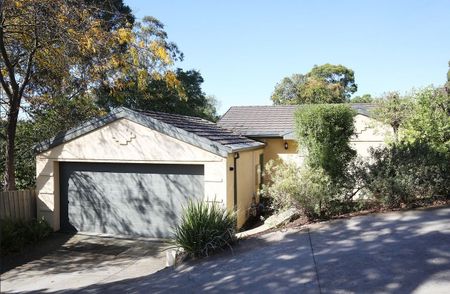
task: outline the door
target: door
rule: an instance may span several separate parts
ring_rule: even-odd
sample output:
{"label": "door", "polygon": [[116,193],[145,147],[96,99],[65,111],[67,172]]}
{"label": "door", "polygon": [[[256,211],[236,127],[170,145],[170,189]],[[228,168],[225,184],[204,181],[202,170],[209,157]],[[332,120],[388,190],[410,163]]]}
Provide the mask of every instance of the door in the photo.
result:
{"label": "door", "polygon": [[104,163],[60,163],[61,229],[65,231],[73,231],[128,236],[136,236],[160,238],[171,236],[172,227],[176,225],[182,212],[182,207],[187,204],[189,200],[202,201],[204,192],[204,165],[199,165]]}

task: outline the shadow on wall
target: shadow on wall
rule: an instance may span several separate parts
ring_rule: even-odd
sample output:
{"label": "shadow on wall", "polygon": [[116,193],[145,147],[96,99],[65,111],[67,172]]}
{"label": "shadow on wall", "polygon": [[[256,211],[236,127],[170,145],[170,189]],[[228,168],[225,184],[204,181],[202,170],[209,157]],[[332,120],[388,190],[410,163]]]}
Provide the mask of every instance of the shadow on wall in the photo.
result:
{"label": "shadow on wall", "polygon": [[[411,293],[433,280],[435,283],[447,282],[450,274],[450,223],[450,208],[430,211],[416,211],[399,214],[384,214],[332,222],[329,226],[317,229],[310,233],[315,255],[322,292],[387,293]],[[270,293],[319,293],[316,271],[312,257],[309,237],[307,232],[279,232],[241,242],[232,253],[228,251],[205,260],[189,262],[177,268],[167,268],[152,275],[103,284],[97,284],[72,291],[126,293],[130,292],[153,293],[184,293],[194,291],[206,291],[218,293],[224,291]]]}
{"label": "shadow on wall", "polygon": [[74,230],[82,232],[92,232],[119,235],[162,238],[171,236],[171,228],[177,224],[182,211],[182,206],[187,204],[189,200],[202,200],[204,191],[203,184],[203,165],[165,165],[85,163],[62,163],[61,174],[61,224],[64,231]]}

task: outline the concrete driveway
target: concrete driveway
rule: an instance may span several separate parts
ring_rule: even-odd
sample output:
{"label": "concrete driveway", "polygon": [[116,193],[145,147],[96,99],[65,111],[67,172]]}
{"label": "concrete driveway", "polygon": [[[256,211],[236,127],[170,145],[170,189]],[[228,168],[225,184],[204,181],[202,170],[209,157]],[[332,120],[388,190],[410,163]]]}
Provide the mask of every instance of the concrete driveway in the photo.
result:
{"label": "concrete driveway", "polygon": [[32,252],[27,254],[35,255],[26,257],[33,260],[4,273],[0,277],[0,289],[2,293],[51,292],[61,292],[104,283],[112,283],[116,281],[149,275],[165,267],[165,249],[168,245],[161,242],[155,242],[77,235],[72,236],[61,234],[55,234]]}
{"label": "concrete driveway", "polygon": [[[63,286],[64,279],[59,279],[60,287],[49,287],[48,275],[55,277],[51,272],[64,272],[56,267],[40,272],[32,266],[29,270],[35,275],[33,282],[27,289],[13,287],[14,279],[8,272],[7,284],[11,290],[29,290],[44,291],[48,289],[59,289],[71,292],[103,293],[191,293],[206,292],[217,293],[221,292],[244,293],[450,293],[450,207],[402,212],[395,212],[357,217],[312,225],[306,229],[279,231],[242,241],[233,252],[225,252],[204,260],[189,262],[175,268],[166,268],[153,274],[138,273],[135,277],[127,278],[126,269],[101,280],[92,278],[90,282],[88,275],[110,270],[101,263],[92,262],[91,267],[81,270],[78,275],[85,276],[87,286],[70,284],[77,276],[76,272],[70,265],[71,271],[66,271],[68,283]],[[128,271],[139,271],[139,267],[129,266]],[[21,274],[28,275],[28,270],[24,269]],[[22,285],[20,276],[16,285]],[[62,264],[72,264],[68,261]]]}

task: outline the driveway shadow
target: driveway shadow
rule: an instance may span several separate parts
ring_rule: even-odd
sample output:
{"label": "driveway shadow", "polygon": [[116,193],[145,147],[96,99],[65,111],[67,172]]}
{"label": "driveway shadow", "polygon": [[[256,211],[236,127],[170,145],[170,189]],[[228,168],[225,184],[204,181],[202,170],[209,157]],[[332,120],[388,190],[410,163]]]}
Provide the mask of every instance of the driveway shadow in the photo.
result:
{"label": "driveway shadow", "polygon": [[398,213],[379,214],[336,221],[311,229],[311,237],[321,286],[323,293],[338,292],[363,293],[411,293],[415,291],[421,291],[431,293],[450,292],[450,207],[436,209],[409,211]]}
{"label": "driveway shadow", "polygon": [[64,289],[71,289],[94,284],[111,277],[120,272],[124,271],[126,277],[134,277],[138,275],[134,267],[130,272],[129,267],[134,266],[139,270],[143,268],[143,274],[153,272],[163,267],[162,254],[167,247],[167,243],[152,241],[154,242],[135,240],[110,238],[81,235],[68,235],[56,233],[44,246],[40,246],[37,254],[28,253],[32,258],[2,274],[2,293],[21,292],[26,292],[30,289],[44,289],[48,292]]}
{"label": "driveway shadow", "polygon": [[[302,293],[318,293],[316,276],[307,234],[303,233],[289,234],[288,238],[280,238],[280,234],[275,233],[269,236],[242,241],[233,252],[227,251],[206,259],[188,262],[175,268],[166,268],[154,274],[137,278],[111,282],[103,281],[102,283],[62,292],[102,293],[178,293],[208,292],[215,293],[221,292],[246,293],[252,292],[265,293],[295,292],[300,289]],[[26,293],[48,292],[48,288]]]}
{"label": "driveway shadow", "polygon": [[59,249],[69,240],[73,237],[73,234],[52,233],[48,237],[37,244],[27,246],[20,252],[1,257],[1,268],[0,275],[14,268],[30,262],[36,260],[38,260],[47,255]]}

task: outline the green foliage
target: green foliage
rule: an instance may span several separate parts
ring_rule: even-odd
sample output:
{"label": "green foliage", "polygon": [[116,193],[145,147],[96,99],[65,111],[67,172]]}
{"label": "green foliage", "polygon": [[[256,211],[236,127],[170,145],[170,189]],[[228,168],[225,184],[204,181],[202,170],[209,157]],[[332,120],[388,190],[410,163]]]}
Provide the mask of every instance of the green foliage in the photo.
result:
{"label": "green foliage", "polygon": [[403,124],[405,120],[410,114],[411,103],[409,97],[401,97],[398,92],[390,92],[385,94],[380,100],[377,108],[373,112],[374,117],[379,121],[387,125],[391,126],[394,134],[394,142],[399,142],[399,131]]}
{"label": "green foliage", "polygon": [[349,99],[351,95],[357,91],[357,86],[355,83],[353,70],[349,69],[342,65],[333,65],[328,63],[320,66],[315,65],[311,71],[308,76],[316,79],[322,81],[326,82],[331,94],[336,101],[335,102],[341,101]]}
{"label": "green foliage", "polygon": [[449,69],[447,73],[447,80],[445,86],[446,91],[448,96],[450,96],[450,61],[448,62],[449,68]]}
{"label": "green foliage", "polygon": [[294,74],[290,77],[286,77],[281,80],[281,82],[276,85],[271,97],[272,100],[275,105],[291,105],[300,104],[299,94],[304,86],[307,80],[307,76],[300,74]]}
{"label": "green foliage", "polygon": [[271,200],[271,203],[274,209],[278,210],[282,210],[293,206],[293,201],[300,192],[299,182],[301,181],[300,169],[294,162],[286,162],[279,160],[275,161],[271,160],[265,164],[265,175],[270,177],[269,183],[263,185],[262,194]]}
{"label": "green foliage", "polygon": [[337,180],[344,175],[348,164],[356,155],[356,151],[351,148],[349,144],[350,137],[354,135],[355,131],[354,126],[354,119],[355,113],[348,105],[306,105],[298,108],[295,114],[295,125],[297,138],[300,145],[307,149],[308,154],[307,158],[307,162],[310,167],[323,169],[333,180]]}
{"label": "green foliage", "polygon": [[300,170],[300,180],[297,185],[299,193],[293,196],[298,205],[309,218],[315,218],[328,216],[331,200],[338,197],[338,192],[330,176],[320,167],[316,168],[306,167]]}
{"label": "green foliage", "polygon": [[366,164],[365,168],[366,172],[363,178],[365,185],[371,196],[380,201],[385,205],[389,207],[398,207],[403,204],[407,205],[418,199],[430,197],[438,195],[443,196],[450,196],[450,153],[442,152],[437,151],[426,144],[416,142],[412,144],[406,143],[398,144],[384,148],[371,151],[371,160]]}
{"label": "green foliage", "polygon": [[356,96],[350,99],[350,103],[373,103],[377,102],[377,100],[373,98],[370,94],[365,94],[361,96]]}
{"label": "green foliage", "polygon": [[[29,119],[18,121],[16,133],[15,155],[16,153],[15,165],[16,187],[19,189],[26,189],[33,188],[35,184],[36,171],[35,166],[35,155],[33,147],[37,144],[56,135],[59,132],[65,131],[78,125],[85,121],[103,114],[89,96],[84,96],[77,99],[69,100],[62,98],[55,98],[44,103],[39,103],[39,107],[31,106],[29,112]],[[6,141],[0,140],[0,178],[4,176],[5,149]],[[0,124],[3,126],[5,122],[3,120]],[[3,183],[0,183],[1,188]]]}
{"label": "green foliage", "polygon": [[230,247],[235,240],[236,226],[236,216],[234,212],[230,212],[216,204],[210,204],[205,202],[191,203],[186,207],[181,219],[180,224],[174,230],[174,242],[176,246],[183,248],[188,255],[194,257],[200,257],[207,256],[211,253],[225,247]]}
{"label": "green foliage", "polygon": [[358,89],[355,83],[353,70],[349,69],[344,66],[340,65],[325,64],[320,66],[314,66],[312,70],[305,75],[299,74],[295,74],[290,77],[284,78],[280,83],[276,85],[271,98],[276,105],[289,105],[315,103],[342,103],[348,101],[349,97]]}
{"label": "green foliage", "polygon": [[68,103],[92,94],[99,87],[108,88],[111,92],[118,91],[132,84],[136,84],[138,88],[144,88],[149,76],[166,81],[169,85],[176,87],[178,83],[172,70],[174,62],[183,58],[175,44],[168,41],[162,23],[151,17],[144,17],[142,23],[134,22],[134,18],[129,7],[120,0],[104,1],[64,1],[55,5],[54,1],[46,0],[19,0],[17,1],[3,1],[0,7],[0,48],[2,52],[0,81],[2,86],[2,101],[4,108],[5,127],[2,139],[6,141],[3,168],[4,178],[3,189],[10,190],[16,189],[15,173],[15,160],[17,124],[20,110],[29,106],[41,108],[41,104],[49,105],[53,99],[65,99]]}
{"label": "green foliage", "polygon": [[427,144],[433,149],[444,152],[450,152],[450,96],[442,89],[438,88],[428,87],[414,94],[411,99],[409,115],[404,120],[403,127],[400,131],[401,140],[411,143],[417,142]]}
{"label": "green foliage", "polygon": [[266,167],[266,174],[270,175],[271,182],[263,188],[263,193],[271,198],[276,209],[281,209],[286,207],[295,206],[301,209],[308,218],[326,217],[340,213],[350,205],[353,195],[353,187],[356,183],[348,169],[357,152],[349,146],[349,139],[354,133],[354,119],[355,113],[348,105],[307,105],[299,107],[295,115],[296,121],[296,134],[301,147],[307,149],[306,165],[300,168],[294,163],[269,163]]}
{"label": "green foliage", "polygon": [[0,220],[0,224],[1,232],[0,239],[1,255],[4,256],[15,252],[19,252],[27,245],[35,244],[41,240],[45,238],[52,232],[51,228],[45,220],[36,220],[36,219],[29,221],[5,219],[6,220]]}
{"label": "green foliage", "polygon": [[218,117],[216,111],[216,100],[212,97],[206,96],[201,87],[204,80],[199,72],[194,70],[185,71],[181,69],[177,69],[175,78],[179,83],[176,87],[172,86],[165,80],[149,76],[146,88],[140,88],[134,83],[133,83],[119,91],[112,93],[108,88],[102,88],[97,91],[97,95],[100,97],[98,104],[102,107],[108,109],[113,107],[124,106],[135,109],[150,110],[201,117],[212,121],[216,121]]}
{"label": "green foliage", "polygon": [[266,165],[265,170],[265,174],[270,176],[270,182],[263,186],[262,194],[272,200],[273,208],[278,211],[293,207],[297,208],[310,219],[329,217],[354,210],[355,206],[353,200],[348,195],[352,196],[352,190],[344,187],[345,178],[338,184],[321,168],[312,168],[308,166],[299,167],[296,163],[292,162],[276,161],[269,161]]}

